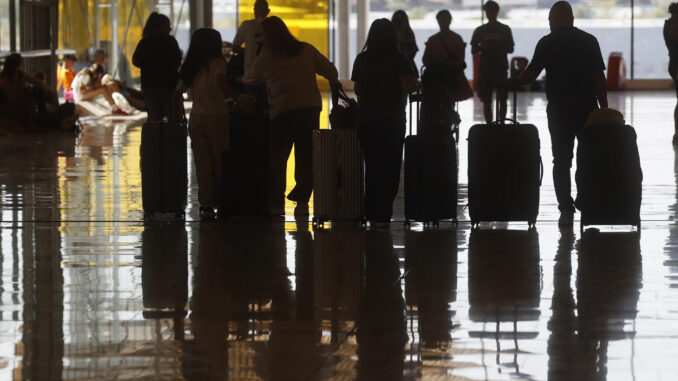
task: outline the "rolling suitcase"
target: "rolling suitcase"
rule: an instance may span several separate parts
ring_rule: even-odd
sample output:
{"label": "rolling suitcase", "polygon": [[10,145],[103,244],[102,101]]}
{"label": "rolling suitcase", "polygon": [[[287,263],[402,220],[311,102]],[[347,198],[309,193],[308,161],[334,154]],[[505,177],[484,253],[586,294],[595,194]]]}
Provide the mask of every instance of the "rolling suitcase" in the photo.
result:
{"label": "rolling suitcase", "polygon": [[529,227],[535,227],[539,206],[539,195],[543,172],[543,166],[540,154],[540,142],[537,128],[530,124],[521,124],[516,121],[516,92],[513,96],[513,120],[497,121],[490,124],[480,124],[470,127],[468,139],[468,191],[469,211],[472,227],[477,227],[480,221],[527,221]]}
{"label": "rolling suitcase", "polygon": [[220,217],[247,216],[269,217],[271,213],[270,206],[270,197],[271,177],[269,159],[270,131],[270,122],[267,115],[253,114],[246,114],[239,111],[233,111],[230,116],[229,132],[230,142],[229,150],[222,153],[222,204],[219,210]]}
{"label": "rolling suitcase", "polygon": [[[410,227],[410,221],[420,221],[438,226],[440,220],[452,219],[456,222],[457,214],[457,177],[458,173],[456,144],[452,130],[429,135],[412,135],[413,118],[411,106],[410,109],[410,134],[405,140],[404,184],[405,188],[405,226]],[[417,123],[419,118],[419,97],[411,97],[410,105],[417,102]]]}
{"label": "rolling suitcase", "polygon": [[585,225],[603,224],[608,225],[635,225],[640,232],[640,208],[642,196],[642,183],[643,175],[640,163],[635,131],[633,127],[626,125],[605,124],[585,127],[579,135],[577,153],[577,168],[575,176],[577,187],[577,197],[574,205],[581,211],[580,229],[583,231]]}
{"label": "rolling suitcase", "polygon": [[313,226],[323,228],[326,221],[357,221],[364,224],[364,168],[362,151],[356,129],[334,129],[330,130],[313,130],[313,205],[314,209]]}
{"label": "rolling suitcase", "polygon": [[144,214],[144,218],[150,218],[159,213],[174,213],[176,218],[184,218],[184,212],[187,202],[187,132],[186,123],[173,121],[163,122],[147,122],[142,127],[141,145],[140,149],[142,184],[142,199]]}

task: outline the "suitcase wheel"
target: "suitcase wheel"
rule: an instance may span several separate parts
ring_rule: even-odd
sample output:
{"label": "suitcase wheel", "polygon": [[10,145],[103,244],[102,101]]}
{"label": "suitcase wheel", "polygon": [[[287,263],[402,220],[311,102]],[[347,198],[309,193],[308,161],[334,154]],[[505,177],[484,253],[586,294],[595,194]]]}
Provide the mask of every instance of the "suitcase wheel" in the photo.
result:
{"label": "suitcase wheel", "polygon": [[439,221],[433,221],[432,224],[433,228],[439,228]]}
{"label": "suitcase wheel", "polygon": [[536,220],[528,220],[528,229],[536,229]]}
{"label": "suitcase wheel", "polygon": [[479,224],[477,221],[473,221],[472,219],[471,224],[471,228],[473,229],[477,229]]}
{"label": "suitcase wheel", "polygon": [[406,229],[410,229],[411,228],[411,224],[409,220],[406,219],[404,223],[404,225]]}

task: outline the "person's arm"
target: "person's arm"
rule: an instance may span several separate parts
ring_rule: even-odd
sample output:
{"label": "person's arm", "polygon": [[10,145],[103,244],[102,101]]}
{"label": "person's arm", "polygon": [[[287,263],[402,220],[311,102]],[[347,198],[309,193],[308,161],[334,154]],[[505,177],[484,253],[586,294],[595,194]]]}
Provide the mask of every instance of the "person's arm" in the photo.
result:
{"label": "person's arm", "polygon": [[538,43],[535,49],[532,60],[526,69],[520,74],[518,78],[511,78],[509,81],[509,88],[515,88],[529,84],[535,81],[541,72],[545,67],[545,60],[546,52],[544,46],[543,38]]}
{"label": "person's arm", "polygon": [[425,44],[425,49],[422,58],[422,64],[426,66],[430,65],[431,64],[433,60],[431,48],[430,49],[429,44],[430,38]]}
{"label": "person's arm", "polygon": [[242,45],[244,41],[244,37],[245,31],[243,30],[247,28],[247,21],[246,21],[237,29],[236,34],[232,42],[232,48],[233,52],[238,54],[242,53],[243,49],[242,50]]}
{"label": "person's arm", "polygon": [[143,38],[138,44],[133,54],[132,61],[133,65],[138,68],[141,68],[143,60],[142,58],[143,54],[143,49],[142,47],[144,43],[144,42]]}
{"label": "person's arm", "polygon": [[312,51],[314,62],[315,72],[320,75],[327,79],[332,85],[340,85],[338,78],[338,72],[335,66],[323,55],[319,52],[316,48],[309,44],[312,49]]}
{"label": "person's arm", "polygon": [[601,108],[605,108],[608,107],[607,94],[607,83],[605,75],[603,70],[598,70],[593,73],[593,77],[594,91],[598,100],[598,102]]}
{"label": "person's arm", "polygon": [[507,36],[508,40],[506,42],[507,44],[506,49],[506,53],[509,54],[514,52],[514,48],[515,44],[514,41],[510,27],[506,26],[507,32]]}
{"label": "person's arm", "polygon": [[473,33],[470,44],[471,44],[471,51],[472,55],[476,55],[481,53],[481,43],[479,35],[478,29],[476,28]]}

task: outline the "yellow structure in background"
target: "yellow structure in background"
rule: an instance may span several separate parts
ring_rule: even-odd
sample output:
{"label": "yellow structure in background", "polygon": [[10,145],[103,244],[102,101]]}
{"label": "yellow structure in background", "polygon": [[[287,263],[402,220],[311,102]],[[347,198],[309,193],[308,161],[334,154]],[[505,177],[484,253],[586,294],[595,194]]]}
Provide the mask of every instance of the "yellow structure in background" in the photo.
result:
{"label": "yellow structure in background", "polygon": [[[111,9],[110,4],[115,1],[117,5],[117,39],[121,49],[120,60],[127,60],[131,77],[140,77],[139,69],[131,65],[131,57],[142,36],[143,25],[152,11],[152,2],[140,0],[100,0],[98,8],[94,0],[59,0],[59,48],[76,49],[78,59],[82,61],[87,59],[86,53],[89,48],[97,45],[96,36],[101,42],[99,46],[110,54],[110,41],[112,41]],[[97,20],[98,18],[98,32],[96,28]]]}
{"label": "yellow structure in background", "polygon": [[[270,15],[280,17],[288,27],[290,31],[297,39],[311,44],[319,50],[323,55],[328,56],[329,48],[329,39],[328,35],[329,23],[328,1],[324,0],[287,0],[283,2],[278,2],[275,0],[269,0],[269,6],[271,10]],[[246,20],[254,18],[253,8],[255,0],[239,0],[238,15],[239,24]]]}

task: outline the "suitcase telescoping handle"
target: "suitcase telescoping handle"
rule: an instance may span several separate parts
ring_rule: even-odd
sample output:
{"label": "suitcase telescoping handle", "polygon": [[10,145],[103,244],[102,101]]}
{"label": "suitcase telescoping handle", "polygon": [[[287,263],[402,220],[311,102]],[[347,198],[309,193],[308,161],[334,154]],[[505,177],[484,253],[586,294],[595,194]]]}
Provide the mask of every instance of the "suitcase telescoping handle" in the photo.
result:
{"label": "suitcase telescoping handle", "polygon": [[496,102],[496,116],[497,118],[494,124],[499,124],[503,125],[509,122],[512,124],[518,124],[517,115],[517,90],[514,89],[512,95],[512,118],[507,118],[499,119],[500,105],[500,101],[498,96]]}

